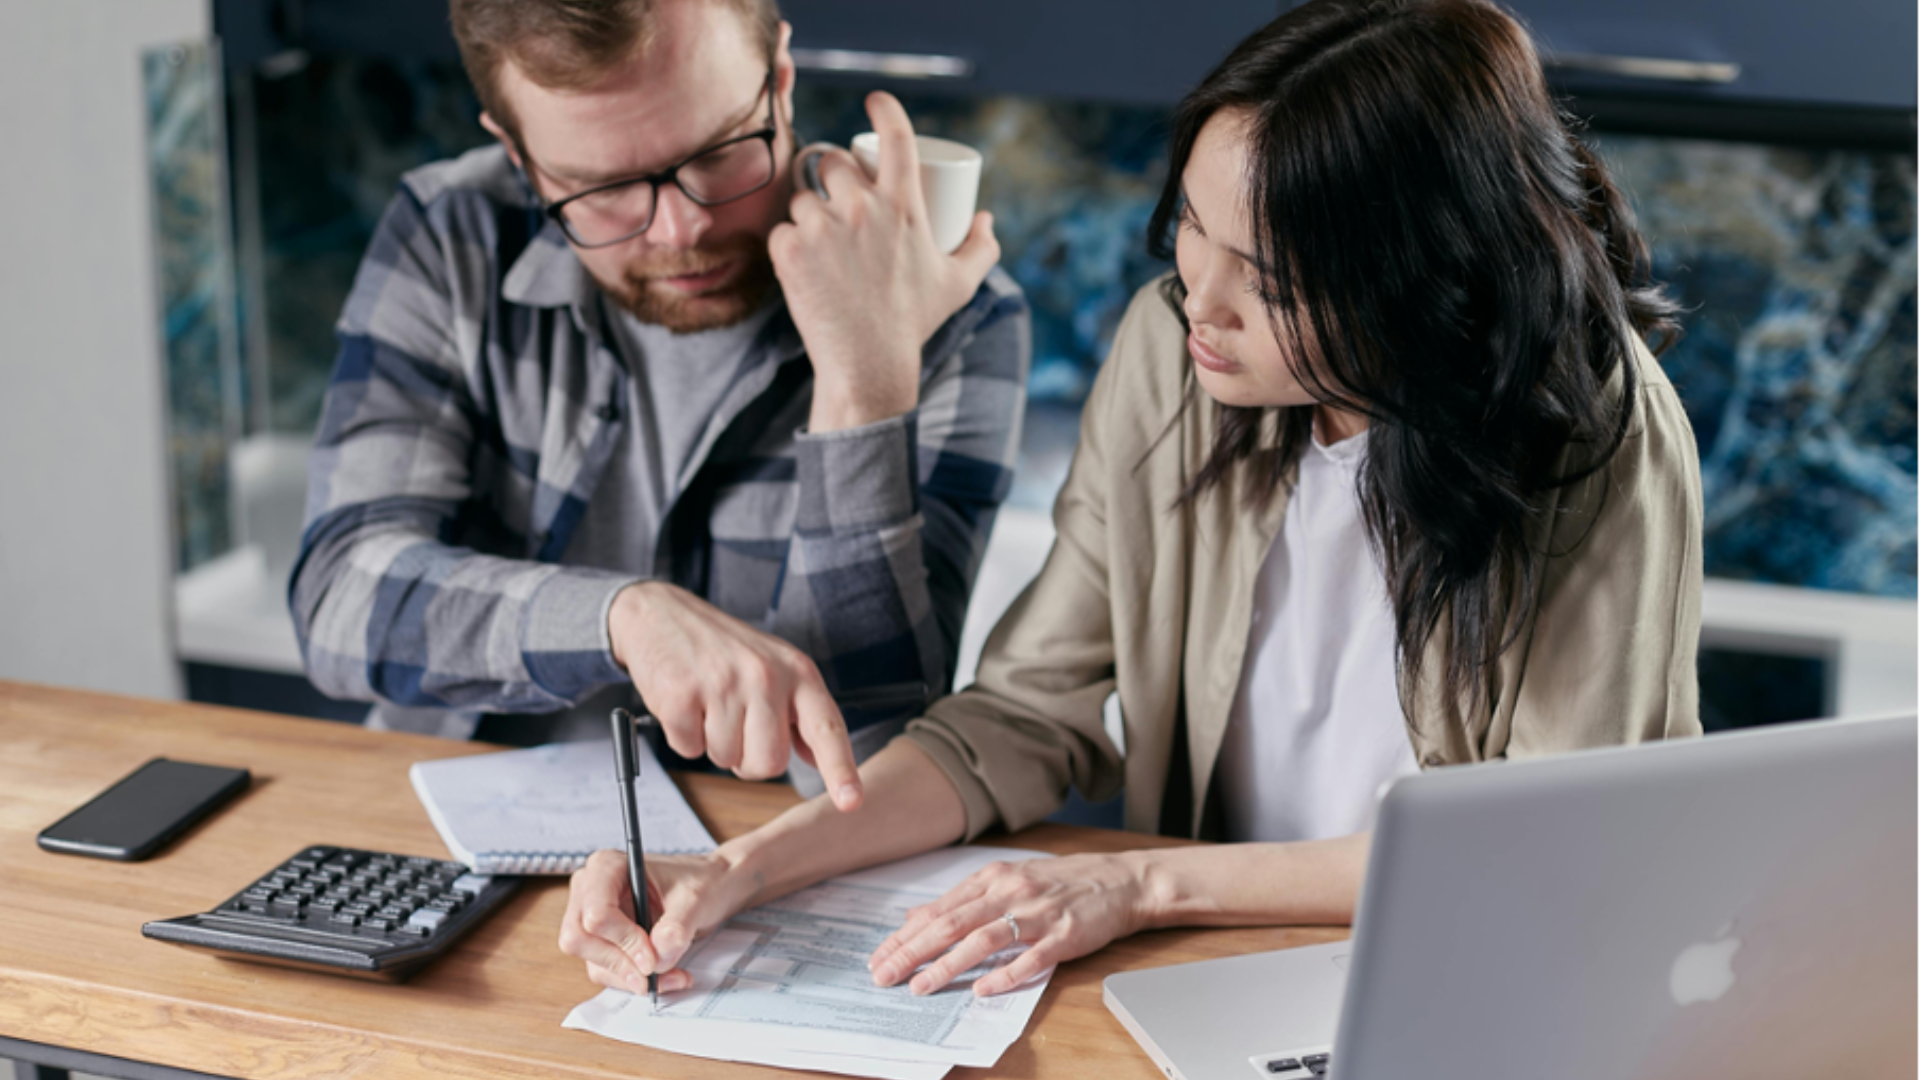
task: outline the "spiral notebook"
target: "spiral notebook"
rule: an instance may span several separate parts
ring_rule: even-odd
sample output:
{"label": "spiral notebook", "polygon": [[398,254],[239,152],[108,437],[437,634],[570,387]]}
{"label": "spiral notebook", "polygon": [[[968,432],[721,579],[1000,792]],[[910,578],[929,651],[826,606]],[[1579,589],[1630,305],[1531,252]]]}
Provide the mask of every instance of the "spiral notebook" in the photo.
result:
{"label": "spiral notebook", "polygon": [[[565,874],[581,867],[592,852],[602,849],[624,850],[625,840],[611,745],[603,739],[414,763],[409,771],[412,786],[453,857],[479,873],[526,874]],[[716,845],[643,739],[638,746],[636,790],[644,850],[648,854],[680,854],[712,851]]]}

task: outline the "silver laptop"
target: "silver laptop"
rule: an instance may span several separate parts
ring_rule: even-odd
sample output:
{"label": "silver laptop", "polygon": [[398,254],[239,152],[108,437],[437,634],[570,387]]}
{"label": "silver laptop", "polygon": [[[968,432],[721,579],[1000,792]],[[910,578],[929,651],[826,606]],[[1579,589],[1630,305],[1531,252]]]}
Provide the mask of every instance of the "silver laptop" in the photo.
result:
{"label": "silver laptop", "polygon": [[1304,1080],[1329,1071],[1339,1080],[1683,1077],[1914,1076],[1916,1072],[1916,720],[1906,718],[1822,721],[1483,767],[1440,770],[1396,781],[1383,794],[1353,941],[1112,975],[1104,983],[1106,1005],[1171,1080]]}

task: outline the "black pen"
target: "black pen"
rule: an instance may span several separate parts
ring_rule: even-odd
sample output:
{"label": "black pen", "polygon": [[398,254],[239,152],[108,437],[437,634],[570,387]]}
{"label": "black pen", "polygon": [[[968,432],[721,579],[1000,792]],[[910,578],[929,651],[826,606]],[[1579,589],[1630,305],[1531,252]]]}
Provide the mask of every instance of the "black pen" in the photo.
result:
{"label": "black pen", "polygon": [[[650,937],[653,925],[647,893],[644,857],[635,783],[638,775],[634,720],[626,710],[617,708],[612,711],[611,722],[617,780],[621,800],[628,859],[629,876],[637,924]],[[653,1012],[658,1010],[658,973],[652,972],[647,975],[648,994]]]}

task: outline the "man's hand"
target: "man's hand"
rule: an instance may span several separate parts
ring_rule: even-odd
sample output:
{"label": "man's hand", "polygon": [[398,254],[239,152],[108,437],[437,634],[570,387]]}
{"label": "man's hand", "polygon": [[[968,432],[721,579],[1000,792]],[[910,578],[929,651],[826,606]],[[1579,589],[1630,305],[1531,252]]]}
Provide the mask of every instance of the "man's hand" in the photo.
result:
{"label": "man's hand", "polygon": [[834,147],[820,152],[818,175],[830,198],[824,199],[803,187],[796,188],[789,222],[777,226],[769,236],[769,252],[793,318],[815,369],[815,389],[809,429],[818,432],[861,426],[908,412],[917,404],[922,348],[939,326],[970,299],[1001,255],[989,213],[977,213],[966,241],[950,256],[937,249],[928,223],[912,126],[901,104],[891,94],[876,92],[867,97],[867,108],[880,144],[878,177],[870,180],[851,154]]}
{"label": "man's hand", "polygon": [[752,894],[752,882],[741,880],[724,857],[714,854],[686,857],[653,856],[647,857],[649,905],[656,918],[651,936],[636,925],[625,852],[605,850],[597,852],[571,877],[568,904],[558,939],[563,952],[585,961],[588,977],[600,986],[645,994],[647,974],[660,974],[659,989],[670,992],[689,988],[692,976],[675,967],[695,938],[713,929],[746,905]]}
{"label": "man's hand", "polygon": [[835,807],[847,812],[860,806],[862,789],[844,720],[811,659],[786,641],[759,631],[676,586],[662,582],[644,582],[626,587],[616,596],[608,617],[614,659],[628,672],[648,711],[660,724],[673,751],[687,758],[705,757],[745,779],[767,779],[783,773],[794,751],[819,769]]}

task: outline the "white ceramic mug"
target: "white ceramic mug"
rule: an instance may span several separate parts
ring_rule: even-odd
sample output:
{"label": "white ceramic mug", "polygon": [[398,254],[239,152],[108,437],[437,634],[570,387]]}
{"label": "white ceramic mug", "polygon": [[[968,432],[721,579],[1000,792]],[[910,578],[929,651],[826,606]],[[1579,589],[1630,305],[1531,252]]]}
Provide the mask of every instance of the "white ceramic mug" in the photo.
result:
{"label": "white ceramic mug", "polygon": [[[969,234],[976,206],[983,158],[978,151],[961,143],[920,134],[916,139],[922,190],[933,238],[939,250],[948,254],[957,249]],[[854,136],[850,150],[870,178],[878,178],[879,138],[873,131]],[[820,193],[812,161],[812,154],[802,167],[802,181]]]}

